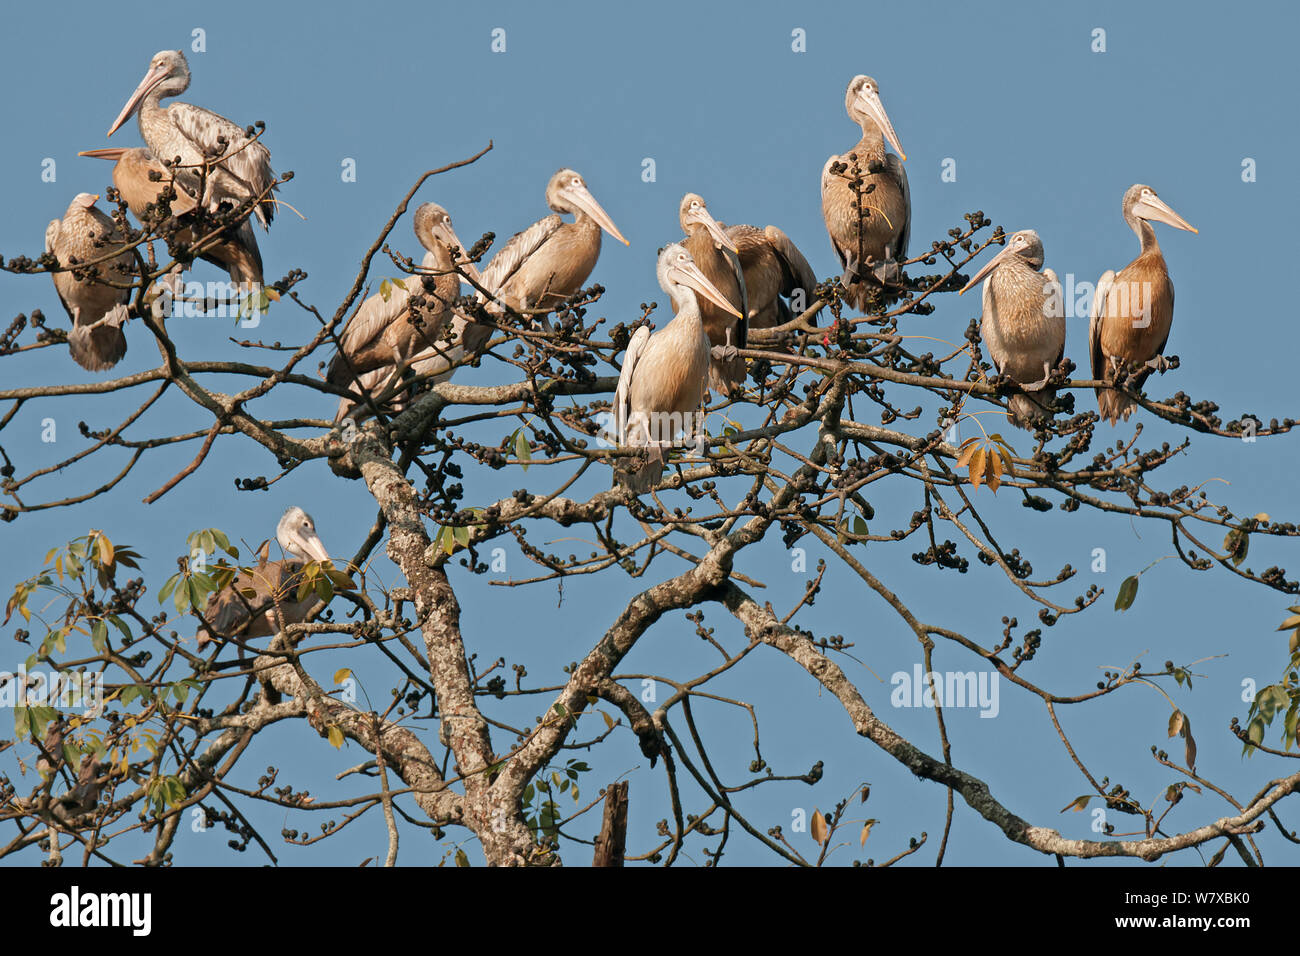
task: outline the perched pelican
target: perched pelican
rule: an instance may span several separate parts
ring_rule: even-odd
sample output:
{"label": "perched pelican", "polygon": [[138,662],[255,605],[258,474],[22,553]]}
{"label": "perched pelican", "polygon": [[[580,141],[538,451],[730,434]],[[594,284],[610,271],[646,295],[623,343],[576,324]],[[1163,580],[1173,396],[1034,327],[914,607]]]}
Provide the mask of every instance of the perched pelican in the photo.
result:
{"label": "perched pelican", "polygon": [[[498,301],[517,311],[535,308],[552,308],[579,291],[593,270],[600,252],[602,229],[624,244],[629,244],[603,209],[590,193],[582,177],[572,169],[564,168],[555,173],[548,183],[545,195],[547,204],[554,212],[511,238],[499,251],[483,271],[482,285],[493,292]],[[561,213],[572,213],[576,217],[572,223],[564,223]]]}
{"label": "perched pelican", "polygon": [[[214,210],[224,199],[236,205],[255,197],[264,197],[253,207],[253,213],[265,229],[274,218],[275,202],[271,196],[276,178],[270,163],[269,150],[259,141],[251,140],[244,128],[217,114],[191,104],[176,102],[163,109],[159,100],[185,92],[191,80],[186,58],[180,50],[163,50],[153,56],[146,74],[107,133],[110,137],[138,110],[141,135],[155,156],[166,161],[181,160],[175,176],[191,195],[198,195],[200,184],[206,179],[202,202]],[[213,164],[204,178],[204,162]]]}
{"label": "perched pelican", "polygon": [[680,225],[687,238],[681,243],[691,255],[695,264],[715,288],[721,291],[732,309],[723,309],[708,301],[699,303],[704,328],[712,344],[708,387],[733,397],[743,391],[746,373],[745,361],[734,350],[746,347],[746,292],[735,264],[739,250],[734,241],[709,213],[704,199],[697,194],[689,193],[683,197],[679,209]]}
{"label": "perched pelican", "polygon": [[[867,299],[862,283],[867,276],[879,282],[898,282],[901,272],[897,262],[906,259],[910,230],[910,192],[903,161],[907,159],[881,101],[876,80],[860,74],[848,86],[845,103],[849,117],[862,128],[862,139],[846,153],[829,157],[823,169],[821,182],[823,215],[833,247],[844,269],[845,300],[858,311],[864,311]],[[863,179],[860,212],[852,185],[854,159],[854,155]],[[847,164],[843,173],[831,172],[835,163]],[[885,139],[897,150],[897,156],[886,152]],[[870,273],[864,271],[868,259],[874,262]]]}
{"label": "perched pelican", "polygon": [[[1174,303],[1174,289],[1151,222],[1156,221],[1196,234],[1197,230],[1161,200],[1150,186],[1135,184],[1126,191],[1122,205],[1123,217],[1140,239],[1140,254],[1117,274],[1108,269],[1098,281],[1090,316],[1089,341],[1093,379],[1114,383],[1120,362],[1145,365],[1130,385],[1138,390],[1153,370],[1164,370],[1167,364],[1162,354],[1170,332]],[[1113,424],[1132,415],[1134,400],[1112,389],[1098,389],[1100,416]]]}
{"label": "perched pelican", "polygon": [[[114,161],[113,183],[130,210],[143,225],[159,225],[156,221],[157,213],[149,210],[150,205],[158,206],[160,194],[172,180],[172,174],[147,148],[107,148],[78,152],[82,156]],[[263,281],[262,261],[254,232],[248,219],[243,219],[236,229],[225,229],[219,241],[199,257],[226,270],[232,282],[261,285]],[[169,240],[191,246],[198,238],[188,224],[188,216],[197,206],[197,200],[177,182],[173,187],[177,197],[170,202],[170,213],[180,227]],[[149,174],[157,172],[159,178],[151,179]]]}
{"label": "perched pelican", "polygon": [[[451,349],[473,348],[490,328],[478,324],[454,323],[451,303],[459,295],[460,281],[456,266],[479,281],[478,269],[464,258],[465,247],[457,237],[446,209],[434,203],[424,203],[415,211],[412,229],[426,252],[422,265],[433,275],[434,291],[426,291],[420,274],[394,281],[386,301],[380,292],[368,298],[350,320],[341,338],[341,347],[328,368],[327,380],[339,386],[358,381],[366,388],[397,373],[423,351],[453,357]],[[423,296],[426,304],[417,310],[419,323],[412,321],[411,295]],[[458,334],[456,343],[438,342],[449,322]],[[380,374],[363,381],[359,377],[372,371]],[[347,413],[341,404],[340,417]],[[453,260],[453,248],[459,251]]]}
{"label": "perched pelican", "polygon": [[[55,272],[52,276],[57,293],[73,324],[68,340],[71,356],[83,367],[92,371],[106,370],[114,366],[127,352],[127,343],[122,327],[128,316],[127,306],[135,261],[128,251],[113,258],[96,263],[96,277],[77,278],[72,271]],[[95,207],[98,195],[80,193],[73,199],[62,220],[52,220],[46,228],[45,251],[56,256],[61,267],[103,259],[121,245],[114,221]]]}
{"label": "perched pelican", "polygon": [[763,231],[749,224],[726,227],[725,232],[736,244],[743,273],[748,309],[747,322],[750,328],[761,329],[782,325],[796,316],[784,299],[797,297],[802,290],[802,308],[811,304],[813,290],[817,283],[815,274],[804,256],[781,229],[769,224]]}
{"label": "perched pelican", "polygon": [[740,314],[705,276],[684,246],[673,242],[663,249],[658,259],[657,274],[660,286],[669,296],[676,316],[653,337],[646,325],[637,329],[626,350],[614,400],[615,429],[620,447],[650,447],[649,460],[640,466],[615,468],[615,479],[637,494],[647,491],[662,477],[666,448],[680,431],[701,440],[702,432],[694,418],[706,391],[712,349],[695,292],[739,318]]}
{"label": "perched pelican", "polygon": [[327,551],[316,531],[313,520],[301,507],[293,506],[286,511],[277,525],[276,537],[283,551],[291,558],[269,562],[269,541],[264,544],[258,554],[258,565],[247,574],[240,571],[226,587],[209,597],[203,616],[209,626],[202,628],[196,638],[199,648],[216,638],[238,637],[243,640],[275,634],[285,625],[301,622],[321,601],[312,590],[299,602],[296,593],[301,582],[300,574],[306,562],[330,560]]}
{"label": "perched pelican", "polygon": [[963,293],[984,279],[981,335],[998,372],[1044,398],[1023,394],[1009,396],[1010,421],[1020,427],[1028,428],[1033,418],[1052,415],[1045,400],[1054,396],[1056,390],[1046,388],[1049,375],[1064,355],[1066,330],[1061,286],[1053,269],[1043,269],[1045,251],[1035,230],[1022,230],[1009,236],[1005,248],[981,268],[959,294]]}

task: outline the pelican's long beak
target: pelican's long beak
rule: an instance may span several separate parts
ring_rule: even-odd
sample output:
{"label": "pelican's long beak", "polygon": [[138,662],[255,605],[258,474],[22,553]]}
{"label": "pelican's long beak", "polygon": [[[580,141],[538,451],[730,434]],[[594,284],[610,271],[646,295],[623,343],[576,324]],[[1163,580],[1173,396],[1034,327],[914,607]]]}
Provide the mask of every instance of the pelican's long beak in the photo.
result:
{"label": "pelican's long beak", "polygon": [[697,212],[688,212],[686,218],[687,223],[697,223],[703,226],[719,247],[729,250],[738,255],[739,251],[737,246],[706,209],[702,207]]}
{"label": "pelican's long beak", "polygon": [[1168,205],[1156,196],[1152,195],[1139,201],[1135,206],[1134,213],[1138,218],[1157,221],[1181,230],[1198,233],[1198,230],[1185,220]]}
{"label": "pelican's long beak", "polygon": [[134,113],[150,90],[165,78],[168,73],[168,69],[161,65],[151,67],[135,90],[117,118],[108,131],[107,136],[111,137]]}
{"label": "pelican's long beak", "polygon": [[80,194],[78,198],[82,206],[88,209],[94,206],[100,197],[98,194]]}
{"label": "pelican's long beak", "polygon": [[674,280],[691,288],[727,312],[739,318],[743,318],[741,312],[732,305],[727,299],[707,278],[694,262],[674,265],[669,269],[669,277]]}
{"label": "pelican's long beak", "polygon": [[103,148],[77,152],[78,156],[117,161],[128,151],[128,148]]}
{"label": "pelican's long beak", "polygon": [[329,560],[329,555],[322,541],[315,531],[294,534],[294,542],[300,552],[312,560],[320,562]]}
{"label": "pelican's long beak", "polygon": [[906,161],[906,155],[902,148],[898,137],[884,108],[878,92],[871,90],[865,86],[857,93],[856,102],[862,111],[872,118],[902,160]]}
{"label": "pelican's long beak", "polygon": [[626,246],[631,244],[619,231],[612,220],[590,193],[586,186],[565,186],[561,192],[571,203],[595,220],[600,227]]}
{"label": "pelican's long beak", "polygon": [[1004,261],[1016,254],[1010,246],[1002,250],[985,264],[959,292],[959,296],[983,280]]}
{"label": "pelican's long beak", "polygon": [[469,247],[462,243],[449,223],[440,223],[433,228],[434,235],[450,247],[454,247],[460,249],[460,254],[456,263],[464,274],[472,277],[474,281],[482,285],[482,277],[476,265],[468,260],[467,255]]}

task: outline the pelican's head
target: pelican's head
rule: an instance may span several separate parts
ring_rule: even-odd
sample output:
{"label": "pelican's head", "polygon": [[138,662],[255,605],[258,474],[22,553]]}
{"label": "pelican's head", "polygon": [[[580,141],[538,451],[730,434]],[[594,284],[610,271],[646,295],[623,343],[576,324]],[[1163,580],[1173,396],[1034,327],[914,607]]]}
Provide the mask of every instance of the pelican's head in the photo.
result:
{"label": "pelican's head", "polygon": [[1036,271],[1041,270],[1044,263],[1044,252],[1042,242],[1036,231],[1029,229],[1016,232],[1008,237],[1004,248],[994,257],[984,265],[960,291],[959,295],[970,289],[988,276],[998,267],[1016,257],[1022,259]]}
{"label": "pelican's head", "polygon": [[881,101],[878,84],[872,77],[865,75],[857,75],[849,84],[846,94],[846,109],[850,118],[865,131],[868,122],[875,126],[891,144],[902,160],[906,161],[906,155]]}
{"label": "pelican's head", "polygon": [[743,316],[727,299],[725,295],[712,284],[698,267],[685,247],[678,243],[671,243],[660,252],[657,268],[657,275],[660,286],[670,297],[676,310],[686,303],[694,303],[694,293],[698,292],[719,307],[738,318]]}
{"label": "pelican's head", "polygon": [[79,210],[87,210],[93,208],[95,204],[99,199],[99,195],[82,192],[76,195],[69,207],[69,212],[73,212]]}
{"label": "pelican's head", "polygon": [[184,91],[190,83],[190,74],[185,56],[180,50],[164,50],[155,54],[145,75],[106,135],[110,136],[133,115],[145,98],[157,90],[159,97],[175,96]]}
{"label": "pelican's head", "polygon": [[1181,230],[1197,233],[1198,231],[1158,197],[1153,188],[1143,184],[1135,184],[1128,189],[1124,196],[1122,207],[1124,218],[1136,229],[1135,220],[1160,222]]}
{"label": "pelican's head", "polygon": [[697,194],[689,193],[683,197],[679,210],[679,219],[682,230],[688,235],[694,235],[698,226],[702,227],[709,235],[717,246],[738,254],[738,248],[708,211],[704,199]]}
{"label": "pelican's head", "polygon": [[468,247],[461,242],[453,229],[450,217],[446,210],[436,203],[427,202],[419,206],[414,214],[413,227],[415,235],[425,249],[434,253],[439,245],[448,250],[452,248],[460,249],[456,262],[466,274],[470,275],[477,281],[481,281],[481,277],[475,265],[468,260],[467,255]]}
{"label": "pelican's head", "polygon": [[280,545],[286,553],[305,561],[327,561],[329,557],[324,545],[316,532],[313,520],[301,507],[293,506],[286,511],[277,525],[276,536]]}
{"label": "pelican's head", "polygon": [[562,168],[551,177],[546,190],[546,199],[548,207],[557,212],[588,216],[613,237],[626,245],[630,244],[619,231],[612,220],[590,193],[582,176],[572,169]]}

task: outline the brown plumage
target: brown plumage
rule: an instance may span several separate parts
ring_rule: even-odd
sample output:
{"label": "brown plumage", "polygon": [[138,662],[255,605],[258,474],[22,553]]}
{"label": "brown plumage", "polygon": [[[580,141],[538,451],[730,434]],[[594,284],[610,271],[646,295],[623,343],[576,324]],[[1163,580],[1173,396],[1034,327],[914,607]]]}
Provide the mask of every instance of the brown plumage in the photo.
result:
{"label": "brown plumage", "polygon": [[301,601],[297,601],[297,591],[302,579],[302,570],[307,561],[329,561],[327,552],[316,531],[311,517],[299,507],[290,507],[277,524],[277,540],[289,557],[283,560],[269,561],[269,540],[258,553],[258,564],[247,573],[239,572],[226,587],[209,597],[203,616],[210,628],[202,628],[196,638],[200,650],[214,638],[227,639],[234,637],[243,640],[275,634],[285,625],[302,621],[322,602],[312,590]]}
{"label": "brown plumage", "polygon": [[[393,281],[387,295],[377,293],[366,300],[350,320],[341,338],[341,347],[328,368],[326,380],[337,385],[347,385],[365,373],[381,369],[390,370],[408,364],[419,353],[429,349],[449,347],[449,343],[439,341],[453,318],[451,304],[459,294],[460,277],[455,270],[457,265],[478,280],[478,270],[463,258],[465,248],[456,236],[446,210],[434,203],[424,203],[416,211],[413,222],[415,234],[428,253],[423,264],[431,273],[426,277],[416,275]],[[416,307],[415,322],[412,316],[411,298],[412,294],[424,297],[424,305]]]}
{"label": "brown plumage", "polygon": [[735,315],[707,300],[698,303],[704,328],[711,343],[711,360],[709,372],[709,387],[734,398],[743,392],[746,373],[745,360],[735,352],[747,346],[747,324],[743,316],[746,303],[746,292],[737,269],[735,257],[738,251],[735,243],[710,214],[703,197],[689,192],[682,200],[679,209],[679,223],[687,237],[681,244],[690,254],[696,266],[742,317]]}
{"label": "brown plumage", "polygon": [[[898,263],[906,259],[910,233],[910,191],[903,163],[905,155],[881,102],[876,81],[860,74],[848,85],[845,104],[849,116],[862,129],[862,138],[852,149],[828,159],[821,174],[823,216],[834,250],[844,268],[845,300],[858,311],[865,311],[868,297],[864,282],[897,284],[902,274]],[[859,206],[851,183],[855,161],[861,172],[863,182]],[[888,154],[885,145],[886,137],[899,155]],[[842,172],[832,172],[835,163],[847,166]]]}
{"label": "brown plumage", "polygon": [[[1118,380],[1121,362],[1145,366],[1130,380],[1130,389],[1139,390],[1152,371],[1165,369],[1163,353],[1171,328],[1174,304],[1174,288],[1151,221],[1162,222],[1184,231],[1198,231],[1160,199],[1149,186],[1134,184],[1125,194],[1122,205],[1124,219],[1139,237],[1140,254],[1117,274],[1109,270],[1099,279],[1092,305],[1089,332],[1090,355],[1093,378],[1110,383]],[[1114,425],[1129,418],[1135,405],[1131,398],[1113,389],[1099,388],[1098,401],[1102,419]]]}
{"label": "brown plumage", "polygon": [[[94,276],[79,278],[71,271],[54,272],[52,276],[57,293],[73,324],[68,336],[70,354],[81,366],[94,372],[112,368],[127,352],[127,343],[122,327],[128,317],[127,305],[135,260],[128,251],[93,266]],[[95,207],[98,196],[81,192],[73,199],[62,220],[52,220],[46,229],[45,251],[56,256],[61,267],[103,259],[121,246],[121,237],[111,219]]]}
{"label": "brown plumage", "polygon": [[[602,228],[626,245],[627,241],[589,191],[582,177],[570,168],[556,171],[546,187],[546,203],[556,214],[545,217],[511,238],[483,270],[482,285],[493,292],[495,300],[517,311],[538,308],[554,308],[581,289],[594,268],[600,253]],[[564,223],[560,213],[571,213],[576,217],[572,223]]]}
{"label": "brown plumage", "polygon": [[762,230],[750,225],[735,225],[725,228],[725,232],[736,244],[743,273],[748,309],[747,321],[750,328],[763,329],[783,325],[797,316],[786,300],[793,299],[800,313],[812,303],[813,290],[817,283],[815,274],[804,256],[784,232],[776,226],[768,225]]}
{"label": "brown plumage", "polygon": [[[160,220],[162,210],[160,196],[169,185],[173,185],[175,197],[170,204],[170,216],[176,223],[175,232],[168,230],[167,237],[171,243],[190,246],[207,234],[194,235],[191,215],[198,205],[196,198],[179,183],[172,184],[173,175],[147,148],[107,148],[79,152],[83,156],[114,161],[113,183],[134,216],[147,228],[159,229],[167,220]],[[259,248],[249,219],[245,218],[234,228],[227,228],[213,241],[208,239],[206,250],[198,257],[225,270],[235,284],[263,285],[263,267]]]}

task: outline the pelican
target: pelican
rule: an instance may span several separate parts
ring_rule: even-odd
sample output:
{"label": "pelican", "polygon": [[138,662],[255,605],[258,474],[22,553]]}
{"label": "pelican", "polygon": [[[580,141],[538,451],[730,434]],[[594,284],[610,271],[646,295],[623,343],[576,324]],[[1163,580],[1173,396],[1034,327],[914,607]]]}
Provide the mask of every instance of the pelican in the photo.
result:
{"label": "pelican", "polygon": [[[175,177],[191,195],[199,195],[200,183],[204,183],[203,205],[215,210],[224,199],[236,205],[260,196],[252,212],[265,229],[274,218],[275,202],[271,195],[276,178],[270,163],[269,150],[259,141],[254,141],[243,128],[220,115],[194,105],[177,102],[163,109],[159,100],[184,93],[191,81],[186,57],[178,50],[163,50],[153,56],[147,72],[108,131],[110,137],[138,110],[141,135],[155,156],[168,161],[180,158]],[[204,163],[210,164],[205,177]]]}
{"label": "pelican", "polygon": [[269,541],[264,543],[258,554],[258,565],[247,573],[241,571],[222,589],[209,597],[203,616],[207,624],[196,636],[199,649],[212,640],[236,637],[244,640],[276,634],[285,625],[302,622],[321,601],[312,589],[301,601],[295,600],[305,562],[329,560],[328,553],[317,533],[312,518],[300,507],[294,506],[286,510],[276,527],[276,539],[289,558],[269,561]]}
{"label": "pelican", "polygon": [[[67,337],[71,356],[84,368],[93,372],[112,368],[127,352],[127,343],[122,327],[128,317],[129,286],[135,261],[131,253],[123,251],[119,256],[94,264],[95,277],[78,278],[72,271],[54,272],[52,276],[57,293],[73,324]],[[97,195],[80,193],[71,202],[62,220],[54,219],[46,226],[45,251],[56,256],[61,267],[99,260],[120,246],[121,238],[113,221],[96,207]]]}
{"label": "pelican", "polygon": [[1009,399],[1010,421],[1020,427],[1029,429],[1032,418],[1053,416],[1045,401],[1055,395],[1055,389],[1046,388],[1049,376],[1064,354],[1066,330],[1061,286],[1053,269],[1043,269],[1044,252],[1041,240],[1035,230],[1023,230],[1012,234],[1007,241],[1006,247],[980,269],[959,294],[984,281],[981,334],[998,371],[1042,398],[1025,394],[1012,395]]}
{"label": "pelican", "polygon": [[[1140,240],[1140,254],[1116,275],[1111,269],[1104,273],[1098,282],[1091,309],[1089,335],[1091,366],[1094,379],[1110,383],[1119,378],[1118,366],[1123,362],[1146,366],[1131,381],[1131,387],[1138,390],[1153,370],[1163,371],[1168,366],[1162,354],[1170,332],[1174,303],[1174,289],[1151,222],[1160,222],[1185,231],[1198,231],[1158,197],[1148,185],[1136,184],[1127,189],[1122,202],[1123,218]],[[1115,425],[1132,414],[1134,400],[1112,389],[1098,389],[1100,416]]]}
{"label": "pelican", "polygon": [[736,245],[743,274],[748,306],[747,323],[750,328],[761,329],[782,325],[796,317],[785,299],[797,296],[801,289],[804,308],[811,303],[812,293],[817,281],[813,270],[801,252],[780,228],[770,225],[761,230],[751,225],[733,225],[724,230]]}
{"label": "pelican", "polygon": [[[476,267],[464,258],[465,247],[458,239],[445,208],[430,202],[418,207],[413,218],[414,233],[426,251],[422,266],[434,275],[434,290],[426,291],[420,274],[395,281],[386,301],[378,292],[367,299],[349,322],[342,335],[340,350],[331,361],[326,380],[339,386],[354,382],[364,388],[373,388],[376,383],[397,374],[419,356],[445,356],[449,363],[478,346],[491,328],[477,323],[456,322],[450,304],[459,295],[460,279],[456,266],[483,284]],[[410,295],[422,295],[427,302],[419,311],[419,325],[412,321]],[[437,344],[449,322],[458,341],[454,344]],[[348,411],[341,403],[339,418]],[[371,371],[379,374],[364,378]]]}
{"label": "pelican", "polygon": [[[114,161],[113,183],[130,210],[146,228],[157,226],[157,212],[151,212],[149,206],[160,207],[160,195],[168,184],[173,184],[176,197],[170,204],[170,214],[181,228],[167,237],[170,242],[191,245],[203,236],[195,234],[189,223],[189,216],[198,206],[197,200],[178,183],[172,183],[172,173],[146,148],[109,148],[81,151],[77,155]],[[263,285],[262,261],[255,234],[248,219],[243,219],[237,228],[224,230],[219,240],[199,257],[226,270],[233,283]],[[158,179],[151,178],[150,173],[158,173]]]}
{"label": "pelican", "polygon": [[723,309],[708,301],[699,303],[702,321],[712,344],[708,386],[733,398],[743,391],[746,373],[745,360],[735,353],[737,348],[746,348],[746,294],[735,261],[739,251],[734,241],[711,215],[703,198],[697,194],[689,193],[683,197],[679,209],[680,225],[687,238],[681,243],[691,255],[695,264],[714,287],[721,291],[732,309]]}
{"label": "pelican", "polygon": [[[565,168],[556,172],[548,183],[545,195],[547,204],[554,212],[511,238],[483,270],[482,285],[493,292],[496,301],[516,311],[538,308],[553,308],[580,290],[594,268],[600,252],[602,229],[625,245],[629,244],[589,191],[582,177],[572,169]],[[571,212],[575,217],[573,223],[565,223],[560,216]]]}
{"label": "pelican", "polygon": [[696,293],[739,318],[740,314],[702,272],[684,246],[673,242],[664,248],[658,258],[657,274],[660,287],[669,295],[675,317],[653,337],[646,325],[638,328],[627,346],[614,400],[615,429],[620,447],[650,447],[649,459],[644,465],[616,468],[615,479],[637,494],[647,491],[662,477],[666,450],[680,430],[700,440],[702,436],[694,417],[702,402],[707,386],[712,348]]}
{"label": "pelican", "polygon": [[[877,82],[869,76],[857,75],[848,86],[845,103],[849,117],[862,128],[862,139],[843,155],[832,155],[823,167],[821,183],[823,215],[833,247],[844,269],[845,300],[858,311],[865,311],[867,299],[864,276],[882,283],[896,283],[902,273],[897,263],[906,259],[910,230],[910,192],[903,162],[907,159],[881,101]],[[852,185],[854,159],[862,172],[861,217]],[[848,167],[841,173],[832,172],[833,164],[843,163]],[[898,155],[886,153],[886,138]],[[863,271],[870,259],[874,264],[870,273]]]}

